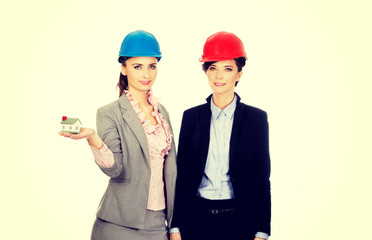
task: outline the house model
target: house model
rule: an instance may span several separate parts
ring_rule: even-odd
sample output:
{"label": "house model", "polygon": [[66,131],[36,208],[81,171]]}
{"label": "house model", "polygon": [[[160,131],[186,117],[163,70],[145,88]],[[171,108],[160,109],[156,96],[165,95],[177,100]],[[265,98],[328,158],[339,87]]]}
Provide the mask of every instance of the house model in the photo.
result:
{"label": "house model", "polygon": [[82,125],[81,121],[77,118],[68,118],[65,116],[62,117],[61,126],[61,131],[63,132],[76,133],[80,133],[80,128]]}

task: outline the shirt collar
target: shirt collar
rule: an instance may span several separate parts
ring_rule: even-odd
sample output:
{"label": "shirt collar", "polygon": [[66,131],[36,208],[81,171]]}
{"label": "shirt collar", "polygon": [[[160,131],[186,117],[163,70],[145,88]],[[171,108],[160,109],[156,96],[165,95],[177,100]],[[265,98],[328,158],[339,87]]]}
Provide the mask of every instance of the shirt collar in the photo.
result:
{"label": "shirt collar", "polygon": [[233,100],[227,107],[222,110],[215,105],[213,101],[213,97],[211,100],[211,106],[212,116],[214,119],[218,119],[221,115],[222,113],[230,119],[232,119],[235,111],[236,107],[237,98],[235,94]]}

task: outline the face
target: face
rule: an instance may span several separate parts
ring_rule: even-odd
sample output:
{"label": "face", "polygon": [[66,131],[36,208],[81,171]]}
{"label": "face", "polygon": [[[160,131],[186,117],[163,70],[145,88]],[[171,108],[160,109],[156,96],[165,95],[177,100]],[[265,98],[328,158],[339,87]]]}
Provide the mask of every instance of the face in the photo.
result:
{"label": "face", "polygon": [[154,57],[132,57],[127,60],[125,66],[121,66],[121,70],[122,74],[127,76],[128,82],[128,89],[131,93],[142,92],[146,92],[150,89],[154,82],[157,75],[157,59]]}
{"label": "face", "polygon": [[235,83],[241,78],[242,72],[238,72],[238,68],[236,64],[235,60],[226,60],[224,61],[219,61],[212,64],[207,70],[206,74],[208,78],[209,84],[213,91],[213,94],[224,95],[234,95]]}

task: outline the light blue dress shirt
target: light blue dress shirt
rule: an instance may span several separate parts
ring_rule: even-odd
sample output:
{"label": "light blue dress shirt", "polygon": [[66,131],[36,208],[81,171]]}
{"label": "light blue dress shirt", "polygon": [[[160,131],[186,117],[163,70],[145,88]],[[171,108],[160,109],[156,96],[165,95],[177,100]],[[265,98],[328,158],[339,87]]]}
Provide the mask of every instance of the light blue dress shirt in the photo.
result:
{"label": "light blue dress shirt", "polygon": [[229,171],[229,163],[230,141],[234,114],[237,100],[236,95],[232,102],[227,107],[222,110],[215,105],[212,99],[210,108],[212,112],[210,130],[210,140],[209,147],[204,175],[198,190],[199,195],[204,198],[212,200],[230,199],[234,198],[233,190],[228,173]]}

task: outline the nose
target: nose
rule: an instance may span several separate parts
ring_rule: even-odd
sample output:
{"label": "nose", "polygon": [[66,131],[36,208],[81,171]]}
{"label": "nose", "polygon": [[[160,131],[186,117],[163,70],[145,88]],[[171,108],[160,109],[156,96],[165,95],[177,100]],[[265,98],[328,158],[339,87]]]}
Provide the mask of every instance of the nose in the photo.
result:
{"label": "nose", "polygon": [[216,73],[216,79],[222,79],[223,77],[223,71],[221,70],[217,70]]}
{"label": "nose", "polygon": [[150,77],[150,70],[148,69],[144,69],[143,72],[143,77],[147,79]]}

